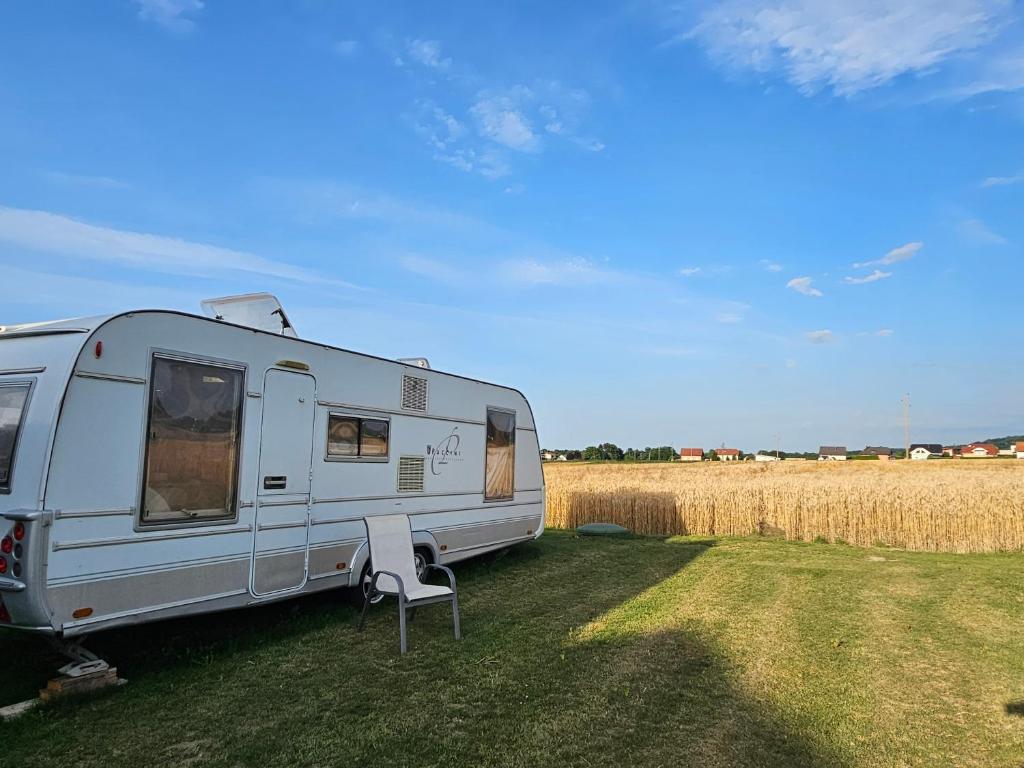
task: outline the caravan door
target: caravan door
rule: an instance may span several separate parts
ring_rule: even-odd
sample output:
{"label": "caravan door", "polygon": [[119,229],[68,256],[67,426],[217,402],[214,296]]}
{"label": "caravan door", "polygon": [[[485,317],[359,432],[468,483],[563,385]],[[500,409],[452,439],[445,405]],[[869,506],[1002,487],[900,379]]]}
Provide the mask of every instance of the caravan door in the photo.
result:
{"label": "caravan door", "polygon": [[265,595],[300,588],[307,578],[312,452],[316,397],[316,384],[313,376],[272,369],[265,374],[256,513],[251,590],[254,595]]}

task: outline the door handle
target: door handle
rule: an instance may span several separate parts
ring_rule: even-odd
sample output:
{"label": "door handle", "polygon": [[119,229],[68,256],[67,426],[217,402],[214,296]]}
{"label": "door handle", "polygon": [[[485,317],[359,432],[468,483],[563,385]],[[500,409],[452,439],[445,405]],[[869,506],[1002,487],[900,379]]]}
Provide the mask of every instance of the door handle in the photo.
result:
{"label": "door handle", "polygon": [[287,485],[287,476],[264,476],[263,481],[263,487],[265,490],[278,489],[284,489]]}

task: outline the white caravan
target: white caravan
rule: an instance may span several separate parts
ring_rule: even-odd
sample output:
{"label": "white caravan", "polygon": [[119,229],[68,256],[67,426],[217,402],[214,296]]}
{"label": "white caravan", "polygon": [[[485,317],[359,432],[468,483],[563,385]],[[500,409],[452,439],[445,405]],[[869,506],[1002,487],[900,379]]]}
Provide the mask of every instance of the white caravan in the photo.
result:
{"label": "white caravan", "polygon": [[529,404],[519,391],[429,369],[425,360],[393,361],[297,339],[275,298],[264,294],[203,303],[214,319],[167,311],[141,311],[102,317],[0,327],[0,624],[69,639],[98,629],[279,600],[318,590],[361,585],[368,567],[363,516],[401,512],[410,517],[418,560],[446,564],[538,537],[544,527],[544,486],[534,421]]}

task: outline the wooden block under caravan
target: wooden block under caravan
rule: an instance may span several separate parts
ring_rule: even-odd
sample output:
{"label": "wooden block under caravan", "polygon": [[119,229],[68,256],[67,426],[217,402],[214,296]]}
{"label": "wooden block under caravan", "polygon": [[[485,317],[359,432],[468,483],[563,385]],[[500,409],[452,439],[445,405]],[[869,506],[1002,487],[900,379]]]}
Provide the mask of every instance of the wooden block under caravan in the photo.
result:
{"label": "wooden block under caravan", "polygon": [[123,684],[125,681],[118,678],[116,668],[110,667],[101,671],[76,677],[62,675],[49,681],[45,689],[40,690],[39,697],[42,701],[47,702],[70,695],[88,692],[112,686]]}

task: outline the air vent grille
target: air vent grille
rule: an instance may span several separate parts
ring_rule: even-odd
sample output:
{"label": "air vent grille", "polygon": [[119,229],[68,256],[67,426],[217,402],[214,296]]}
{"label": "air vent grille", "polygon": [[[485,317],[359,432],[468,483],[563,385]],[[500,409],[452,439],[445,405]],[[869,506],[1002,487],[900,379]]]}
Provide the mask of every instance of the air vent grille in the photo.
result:
{"label": "air vent grille", "polygon": [[399,460],[398,477],[398,493],[423,492],[424,488],[424,477],[425,459],[421,456],[401,456]]}
{"label": "air vent grille", "polygon": [[427,408],[427,387],[428,383],[426,379],[408,375],[403,375],[402,386],[402,399],[401,404],[403,409],[426,412]]}

